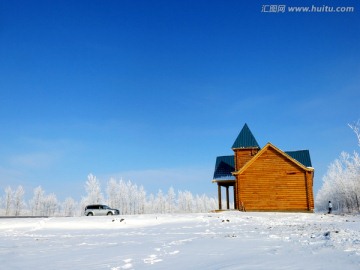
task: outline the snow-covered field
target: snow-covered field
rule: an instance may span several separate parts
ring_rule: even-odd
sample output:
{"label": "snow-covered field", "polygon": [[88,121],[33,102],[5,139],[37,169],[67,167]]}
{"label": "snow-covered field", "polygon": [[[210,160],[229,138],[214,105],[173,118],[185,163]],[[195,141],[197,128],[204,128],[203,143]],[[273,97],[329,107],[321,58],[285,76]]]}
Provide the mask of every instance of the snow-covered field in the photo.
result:
{"label": "snow-covered field", "polygon": [[173,269],[286,269],[339,269],[343,270],[360,269],[360,216],[349,216],[296,213],[259,213],[224,212],[220,213],[196,214],[150,215],[101,217],[53,218],[22,218],[16,219],[4,218],[0,219],[0,269],[6,269]]}

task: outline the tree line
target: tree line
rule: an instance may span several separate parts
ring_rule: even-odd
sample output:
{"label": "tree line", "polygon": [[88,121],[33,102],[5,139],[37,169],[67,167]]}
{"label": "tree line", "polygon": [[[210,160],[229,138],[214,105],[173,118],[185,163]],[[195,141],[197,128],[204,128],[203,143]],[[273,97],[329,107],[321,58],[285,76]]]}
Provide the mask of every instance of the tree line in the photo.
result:
{"label": "tree line", "polygon": [[117,180],[112,178],[107,182],[105,195],[102,191],[101,185],[97,178],[93,174],[89,174],[85,186],[86,195],[82,197],[79,202],[70,197],[61,202],[54,193],[47,194],[40,185],[34,189],[32,197],[27,203],[24,198],[25,191],[21,185],[14,189],[9,186],[5,188],[3,196],[0,199],[0,215],[11,216],[19,216],[23,215],[38,216],[82,216],[85,206],[91,204],[106,204],[113,208],[119,209],[121,215],[165,213],[179,213],[208,212],[217,208],[218,203],[217,199],[204,195],[194,195],[189,191],[178,191],[176,192],[171,186],[165,194],[161,189],[155,194],[147,194],[143,186],[139,186],[130,181]]}
{"label": "tree line", "polygon": [[[341,153],[340,157],[329,165],[327,172],[323,178],[323,184],[316,197],[316,209],[323,212],[327,207],[330,200],[333,206],[333,209],[340,213],[348,212],[349,213],[360,212],[360,157],[358,152],[355,151],[351,154],[345,152]],[[353,131],[357,137],[359,148],[360,146],[360,119],[355,124],[349,124],[349,126]]]}

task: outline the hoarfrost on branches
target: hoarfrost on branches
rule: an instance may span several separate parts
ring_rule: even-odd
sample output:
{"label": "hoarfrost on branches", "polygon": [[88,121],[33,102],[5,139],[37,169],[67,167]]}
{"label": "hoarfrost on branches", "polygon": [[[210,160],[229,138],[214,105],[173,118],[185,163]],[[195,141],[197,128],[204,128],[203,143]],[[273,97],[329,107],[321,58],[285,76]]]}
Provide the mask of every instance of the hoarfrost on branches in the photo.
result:
{"label": "hoarfrost on branches", "polygon": [[356,136],[358,141],[358,145],[360,146],[360,118],[358,121],[351,124],[348,124],[348,125],[354,132]]}
{"label": "hoarfrost on branches", "polygon": [[89,204],[108,204],[110,207],[119,209],[121,215],[146,214],[159,213],[184,213],[207,212],[216,209],[218,204],[217,199],[203,195],[194,195],[189,191],[179,191],[175,192],[174,188],[170,187],[166,194],[161,189],[155,194],[148,195],[143,186],[122,179],[118,180],[110,177],[106,187],[106,198],[102,195],[100,182],[93,174],[89,174],[85,186],[86,196],[81,199],[80,203],[69,197],[63,202],[59,201],[54,193],[47,195],[40,185],[33,190],[33,196],[28,205],[28,209],[25,208],[26,204],[21,200],[24,190],[19,186],[15,193],[9,186],[5,190],[5,194],[2,199],[3,203],[3,212],[6,215],[17,214],[37,216],[77,216],[83,214],[84,207]]}
{"label": "hoarfrost on branches", "polygon": [[6,216],[10,215],[13,202],[13,199],[14,193],[9,185],[5,190],[4,205],[5,203],[5,214]]}
{"label": "hoarfrost on branches", "polygon": [[75,216],[77,211],[76,210],[77,204],[73,198],[68,197],[68,199],[67,197],[62,205],[63,213],[64,216]]}
{"label": "hoarfrost on branches", "polygon": [[88,176],[88,179],[86,183],[85,184],[85,189],[87,193],[87,197],[85,199],[86,203],[89,204],[97,204],[102,203],[103,199],[103,194],[102,196],[101,190],[100,183],[93,174],[90,173]]}
{"label": "hoarfrost on branches", "polygon": [[23,208],[25,204],[24,201],[24,196],[25,192],[22,186],[18,186],[14,194],[14,214],[15,216],[19,216],[20,215]]}
{"label": "hoarfrost on branches", "polygon": [[[323,184],[316,197],[316,209],[322,211],[327,208],[328,201],[332,201],[334,209],[341,213],[344,212],[360,212],[360,159],[359,154],[355,151],[351,156],[349,153],[343,152],[338,159],[331,163],[326,174],[323,178]],[[360,147],[360,133],[359,129],[360,125],[360,120],[354,124],[349,124],[350,128],[354,131],[358,139],[358,143]]]}
{"label": "hoarfrost on branches", "polygon": [[44,195],[45,193],[41,186],[36,187],[33,192],[33,197],[30,201],[31,212],[33,216],[39,216],[43,214],[43,205]]}

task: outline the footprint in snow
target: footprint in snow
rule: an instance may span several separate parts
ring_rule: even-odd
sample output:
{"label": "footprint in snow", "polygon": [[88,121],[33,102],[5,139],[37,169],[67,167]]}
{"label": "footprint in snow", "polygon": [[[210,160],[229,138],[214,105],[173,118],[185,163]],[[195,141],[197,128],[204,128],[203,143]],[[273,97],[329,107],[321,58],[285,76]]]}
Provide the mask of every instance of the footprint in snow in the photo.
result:
{"label": "footprint in snow", "polygon": [[116,222],[117,221],[122,222],[126,219],[120,218],[122,219],[112,219],[112,222]]}
{"label": "footprint in snow", "polygon": [[122,267],[122,269],[131,269],[132,267],[132,262],[131,264],[132,260],[133,259],[128,258],[130,259],[126,259],[122,261],[125,263]]}
{"label": "footprint in snow", "polygon": [[131,263],[132,261],[132,259],[126,259],[122,261],[125,263],[125,264],[121,266],[116,267],[112,267],[111,270],[116,270],[127,269],[131,269],[133,267]]}
{"label": "footprint in snow", "polygon": [[120,268],[122,269],[131,269],[132,268],[132,264],[131,263],[127,263]]}
{"label": "footprint in snow", "polygon": [[156,256],[158,255],[153,254],[148,257],[144,259],[143,258],[144,263],[149,264],[153,264],[159,262],[163,261],[161,260],[163,259],[160,259]]}

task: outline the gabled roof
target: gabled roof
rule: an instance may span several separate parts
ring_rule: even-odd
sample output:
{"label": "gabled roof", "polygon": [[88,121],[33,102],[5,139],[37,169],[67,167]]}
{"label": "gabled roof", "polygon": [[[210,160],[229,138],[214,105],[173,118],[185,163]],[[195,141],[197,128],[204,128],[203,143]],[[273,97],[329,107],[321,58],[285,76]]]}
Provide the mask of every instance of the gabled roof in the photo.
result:
{"label": "gabled roof", "polygon": [[[240,174],[243,172],[263,154],[267,149],[271,148],[273,149],[292,162],[301,168],[307,171],[311,171],[315,170],[313,168],[309,168],[297,160],[281,150],[276,147],[272,144],[270,143],[266,143],[268,144],[263,148],[248,162],[238,171],[233,173],[234,175],[239,174]],[[294,152],[298,152],[300,151],[296,151]]]}
{"label": "gabled roof", "polygon": [[243,148],[259,148],[260,150],[260,147],[252,133],[249,128],[246,122],[242,129],[234,143],[232,147],[232,149]]}
{"label": "gabled roof", "polygon": [[304,165],[304,166],[308,167],[312,167],[312,163],[311,162],[309,150],[300,150],[298,151],[286,151],[285,153],[287,154]]}
{"label": "gabled roof", "polygon": [[216,162],[214,174],[213,179],[216,180],[235,180],[235,178],[232,174],[235,170],[234,158],[234,154],[230,156],[220,156],[216,158]]}

